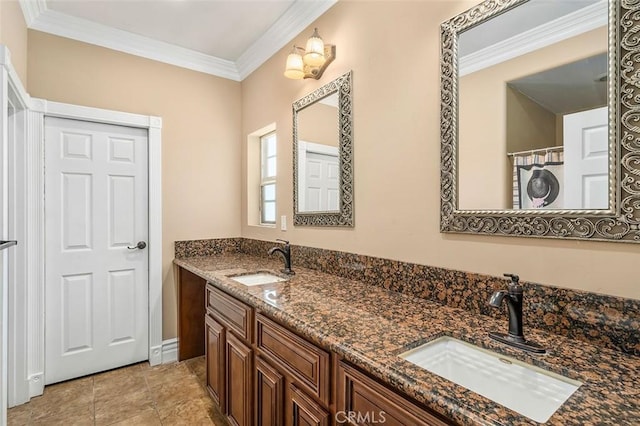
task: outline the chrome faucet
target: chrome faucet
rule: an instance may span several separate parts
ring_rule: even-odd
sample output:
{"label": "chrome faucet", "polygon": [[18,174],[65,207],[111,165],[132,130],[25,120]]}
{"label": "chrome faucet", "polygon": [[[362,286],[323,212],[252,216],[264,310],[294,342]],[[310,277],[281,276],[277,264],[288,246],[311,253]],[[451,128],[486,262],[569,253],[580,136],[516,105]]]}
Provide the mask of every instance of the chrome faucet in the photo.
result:
{"label": "chrome faucet", "polygon": [[289,275],[294,275],[295,273],[291,268],[291,250],[290,246],[289,241],[278,239],[275,240],[285,243],[283,247],[278,246],[271,248],[268,252],[268,254],[271,255],[276,252],[279,252],[282,256],[284,260],[284,268],[280,271]]}
{"label": "chrome faucet", "polygon": [[490,332],[489,335],[493,339],[517,348],[536,353],[546,353],[545,349],[533,342],[528,341],[524,338],[523,329],[523,289],[519,282],[519,276],[514,274],[504,274],[504,276],[511,279],[507,290],[496,291],[491,297],[489,301],[489,305],[496,308],[500,307],[504,299],[507,303],[509,327],[508,325],[508,334],[496,332]]}

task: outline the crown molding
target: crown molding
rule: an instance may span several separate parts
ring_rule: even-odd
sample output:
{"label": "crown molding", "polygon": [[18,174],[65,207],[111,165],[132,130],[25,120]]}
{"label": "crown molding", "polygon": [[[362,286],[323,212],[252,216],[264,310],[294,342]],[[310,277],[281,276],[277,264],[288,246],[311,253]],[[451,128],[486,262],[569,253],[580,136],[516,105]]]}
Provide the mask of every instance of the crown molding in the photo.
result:
{"label": "crown molding", "polygon": [[234,62],[218,58],[188,49],[121,30],[51,10],[47,10],[39,15],[30,27],[32,29],[100,46],[130,54],[229,79],[239,82],[240,78]]}
{"label": "crown molding", "polygon": [[608,24],[608,6],[607,1],[601,1],[554,20],[521,33],[515,36],[459,58],[459,76],[463,76],[528,53]]}
{"label": "crown molding", "polygon": [[240,56],[236,62],[219,58],[189,49],[110,27],[48,9],[45,0],[19,0],[28,28],[138,56],[236,81],[240,81],[249,75],[337,2],[337,0],[297,1],[254,43]]}
{"label": "crown molding", "polygon": [[47,9],[46,0],[18,0],[21,7],[27,27],[31,27],[31,26],[41,13],[45,12]]}
{"label": "crown molding", "polygon": [[338,0],[317,0],[312,2],[308,1],[295,1],[276,22],[255,42],[237,59],[236,64],[241,80],[245,78],[283,47],[335,4]]}

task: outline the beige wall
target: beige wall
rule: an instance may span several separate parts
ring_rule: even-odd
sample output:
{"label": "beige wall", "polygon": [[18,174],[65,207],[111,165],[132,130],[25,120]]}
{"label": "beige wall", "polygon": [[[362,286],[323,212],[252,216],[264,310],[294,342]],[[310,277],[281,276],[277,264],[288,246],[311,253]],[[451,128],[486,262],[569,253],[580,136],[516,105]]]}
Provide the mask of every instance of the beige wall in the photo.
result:
{"label": "beige wall", "polygon": [[[337,44],[337,57],[320,81],[293,81],[281,76],[289,48],[285,48],[242,82],[243,140],[251,132],[272,122],[276,122],[278,135],[278,215],[287,215],[290,227],[287,232],[246,225],[246,190],[243,194],[242,236],[270,240],[283,237],[297,244],[333,249],[499,276],[504,272],[519,273],[524,280],[640,299],[637,269],[640,244],[624,244],[447,234],[439,233],[440,202],[439,191],[440,144],[439,137],[439,24],[476,3],[451,1],[343,2],[338,3],[291,42],[302,45],[316,25],[325,40]],[[349,69],[353,70],[354,151],[355,159],[355,229],[342,229],[295,227],[291,226],[292,202],[291,103]]]}
{"label": "beige wall", "polygon": [[26,25],[22,11],[18,1],[14,0],[0,0],[0,44],[6,45],[9,49],[11,53],[11,61],[24,87],[27,88],[27,42],[28,38]]}
{"label": "beige wall", "polygon": [[[553,123],[554,118],[549,116],[550,127],[541,132],[523,129],[524,140],[521,145],[513,141],[521,138],[512,138],[513,131],[507,126],[508,108],[507,96],[508,92],[506,82],[520,78],[595,55],[607,51],[607,27],[602,27],[566,40],[466,75],[460,79],[459,90],[459,188],[459,208],[464,209],[494,209],[511,208],[512,198],[504,195],[512,191],[511,186],[505,187],[505,182],[510,182],[511,164],[506,159],[506,153],[541,147],[556,145]],[[496,189],[478,191],[478,187]]]}
{"label": "beige wall", "polygon": [[175,240],[238,236],[240,232],[239,210],[241,189],[239,184],[240,166],[240,84],[235,82],[90,45],[34,31],[29,31],[29,91],[32,96],[55,101],[162,117],[163,197],[163,334],[165,339],[176,336],[176,289],[171,266]]}
{"label": "beige wall", "polygon": [[303,141],[337,147],[339,137],[338,108],[320,103],[316,103],[298,112],[298,138]]}

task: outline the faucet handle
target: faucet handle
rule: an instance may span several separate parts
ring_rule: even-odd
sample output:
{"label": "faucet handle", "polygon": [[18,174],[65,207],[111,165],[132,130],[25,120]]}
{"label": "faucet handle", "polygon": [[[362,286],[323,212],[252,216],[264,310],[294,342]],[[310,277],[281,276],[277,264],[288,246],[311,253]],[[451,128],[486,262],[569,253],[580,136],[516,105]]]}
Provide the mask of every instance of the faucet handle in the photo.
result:
{"label": "faucet handle", "polygon": [[515,274],[508,273],[504,273],[503,276],[510,278],[511,278],[513,284],[514,283],[518,283],[519,281],[519,276]]}
{"label": "faucet handle", "polygon": [[511,278],[511,282],[508,285],[510,295],[511,294],[522,294],[523,290],[522,287],[519,282],[519,276],[515,274],[506,273],[502,274],[506,277]]}
{"label": "faucet handle", "polygon": [[276,239],[276,241],[282,242],[286,244],[287,245],[289,245],[289,241],[281,239]]}

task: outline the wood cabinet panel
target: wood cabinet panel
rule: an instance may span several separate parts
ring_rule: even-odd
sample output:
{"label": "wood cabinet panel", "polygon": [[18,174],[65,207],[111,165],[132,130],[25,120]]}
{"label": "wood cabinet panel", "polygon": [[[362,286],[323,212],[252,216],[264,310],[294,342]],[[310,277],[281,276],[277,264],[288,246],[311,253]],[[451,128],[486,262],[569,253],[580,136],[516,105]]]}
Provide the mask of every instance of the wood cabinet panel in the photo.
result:
{"label": "wood cabinet panel", "polygon": [[330,426],[330,414],[319,405],[294,385],[290,384],[289,403],[291,404],[290,411],[292,415],[290,426]]}
{"label": "wood cabinet panel", "polygon": [[256,426],[282,426],[283,422],[284,400],[284,378],[276,369],[272,367],[264,360],[257,355],[255,365],[255,384]]}
{"label": "wood cabinet panel", "polygon": [[439,415],[429,412],[413,403],[340,360],[337,371],[337,386],[336,405],[337,421],[345,420],[352,425],[366,425],[380,423],[402,426],[416,426],[420,425],[433,426],[442,426],[450,424],[441,419]]}
{"label": "wood cabinet panel", "polygon": [[329,405],[330,385],[330,358],[329,353],[319,348],[262,315],[257,313],[256,320],[256,347],[265,358],[280,366],[290,373],[308,393],[315,396],[325,404]]}
{"label": "wood cabinet panel", "polygon": [[178,360],[180,361],[203,355],[205,354],[205,325],[202,320],[205,314],[204,292],[206,280],[191,272],[183,268],[178,268],[179,279],[178,292]]}
{"label": "wood cabinet panel", "polygon": [[226,359],[226,411],[228,419],[231,424],[239,426],[249,426],[253,424],[253,387],[253,379],[252,350],[231,333],[226,333],[226,349],[225,353]]}
{"label": "wood cabinet panel", "polygon": [[206,386],[209,393],[214,400],[221,408],[225,408],[225,331],[223,326],[209,316],[205,316],[205,323],[206,332],[205,337],[206,361]]}
{"label": "wood cabinet panel", "polygon": [[252,342],[252,337],[253,309],[233,297],[214,287],[208,283],[206,288],[207,294],[207,308],[211,310],[215,318],[229,329],[235,332],[244,340],[248,342]]}

